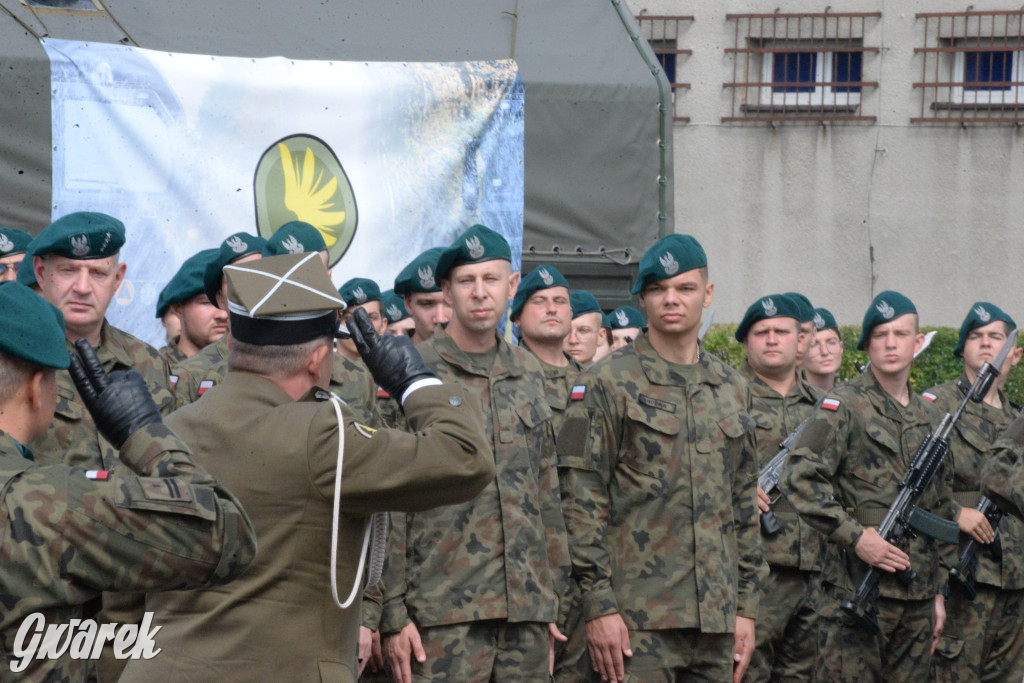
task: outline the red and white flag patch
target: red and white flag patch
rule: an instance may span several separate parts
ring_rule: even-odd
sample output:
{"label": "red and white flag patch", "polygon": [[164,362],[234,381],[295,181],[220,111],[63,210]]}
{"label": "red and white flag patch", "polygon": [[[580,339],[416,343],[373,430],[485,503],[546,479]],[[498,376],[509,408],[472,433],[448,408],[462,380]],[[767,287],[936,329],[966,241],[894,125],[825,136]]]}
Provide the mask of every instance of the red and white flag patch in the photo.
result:
{"label": "red and white flag patch", "polygon": [[924,398],[930,402],[934,402],[937,398],[937,396],[931,393],[927,392],[923,392],[922,394],[923,398]]}
{"label": "red and white flag patch", "polygon": [[85,474],[87,479],[96,480],[108,480],[109,478],[110,472],[106,470],[87,470]]}
{"label": "red and white flag patch", "polygon": [[214,386],[214,381],[210,380],[203,380],[200,384],[198,392],[198,395],[201,396],[208,390]]}
{"label": "red and white flag patch", "polygon": [[390,396],[388,392],[382,388],[378,388],[376,393],[376,397],[379,398],[390,398]]}
{"label": "red and white flag patch", "polygon": [[168,376],[172,388],[175,388],[177,383],[179,379],[180,378],[176,375],[172,374]]}
{"label": "red and white flag patch", "polygon": [[570,396],[571,400],[581,400],[584,398],[586,389],[585,385],[575,385],[572,389]]}
{"label": "red and white flag patch", "polygon": [[837,411],[840,405],[840,401],[832,398],[827,398],[822,401],[821,407],[833,411]]}

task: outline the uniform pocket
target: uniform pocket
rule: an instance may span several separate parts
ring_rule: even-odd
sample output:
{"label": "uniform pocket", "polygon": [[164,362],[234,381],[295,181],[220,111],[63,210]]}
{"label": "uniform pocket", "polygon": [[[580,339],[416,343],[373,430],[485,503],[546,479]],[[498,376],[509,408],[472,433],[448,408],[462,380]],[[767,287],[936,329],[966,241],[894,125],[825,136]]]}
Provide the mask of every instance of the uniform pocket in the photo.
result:
{"label": "uniform pocket", "polygon": [[627,406],[627,419],[622,443],[620,462],[642,473],[659,478],[665,477],[669,459],[673,457],[676,442],[681,426],[678,417],[673,414],[630,402]]}

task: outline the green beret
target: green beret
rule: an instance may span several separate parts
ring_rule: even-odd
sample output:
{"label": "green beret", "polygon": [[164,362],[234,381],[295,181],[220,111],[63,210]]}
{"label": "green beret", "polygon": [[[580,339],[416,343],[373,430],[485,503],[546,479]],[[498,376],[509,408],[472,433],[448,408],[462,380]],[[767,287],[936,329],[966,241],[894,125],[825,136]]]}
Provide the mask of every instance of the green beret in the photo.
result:
{"label": "green beret", "polygon": [[440,255],[445,251],[445,247],[435,247],[422,252],[400,271],[394,282],[394,290],[397,295],[403,296],[414,293],[428,293],[441,291],[440,280],[437,276],[437,265]]}
{"label": "green beret", "polygon": [[891,290],[886,290],[875,297],[865,314],[862,324],[862,331],[857,346],[857,350],[864,350],[868,341],[871,330],[876,326],[890,322],[906,314],[917,314],[917,309],[908,297]]}
{"label": "green beret", "polygon": [[502,260],[511,261],[511,251],[509,243],[498,233],[480,224],[475,224],[457,237],[453,242],[439,257],[436,272],[436,277],[438,281],[448,278],[452,269],[462,265],[478,263],[493,260]]}
{"label": "green beret", "polygon": [[125,242],[125,226],[121,221],[106,214],[95,212],[75,212],[58,219],[45,228],[32,242],[33,255],[41,256],[54,254],[69,258],[82,260],[104,258],[117,254]]}
{"label": "green beret", "polygon": [[27,287],[39,287],[34,272],[34,254],[30,245],[24,256],[24,260],[18,266],[16,281],[21,284]]}
{"label": "green beret", "polygon": [[286,255],[265,258],[245,264],[225,266],[223,271],[228,287],[228,308],[232,337],[244,342],[259,345],[296,345],[323,336],[335,336],[339,322],[339,312],[345,308],[345,303],[334,288],[323,262],[316,252]]}
{"label": "green beret", "polygon": [[287,254],[296,254],[322,251],[327,249],[325,241],[320,231],[310,224],[300,221],[291,221],[279,227],[267,241],[262,252],[263,257]]}
{"label": "green beret", "polygon": [[403,297],[399,296],[392,290],[387,290],[381,293],[381,299],[383,315],[387,318],[389,324],[396,323],[409,317],[409,315],[404,305],[404,301]]}
{"label": "green beret", "polygon": [[684,272],[708,265],[706,253],[697,240],[689,235],[673,234],[662,238],[649,248],[640,261],[637,278],[631,290],[631,294],[639,294],[652,282],[670,278]]}
{"label": "green beret", "polygon": [[607,315],[609,329],[640,328],[646,328],[647,324],[639,310],[631,306],[620,306]]}
{"label": "green beret", "polygon": [[510,319],[516,319],[528,299],[537,291],[557,287],[563,287],[569,290],[569,284],[565,277],[554,267],[547,265],[540,265],[521,280],[512,304],[510,312]]}
{"label": "green beret", "polygon": [[372,280],[365,278],[352,278],[343,284],[338,290],[347,307],[353,307],[362,305],[369,302],[382,300],[381,292],[377,283]]}
{"label": "green beret", "polygon": [[602,326],[605,326],[603,321],[604,315],[599,303],[595,296],[584,290],[576,290],[571,293],[570,300],[572,311],[572,318],[575,319],[584,314],[596,312],[602,315]]}
{"label": "green beret", "polygon": [[799,322],[800,308],[797,299],[789,295],[779,294],[772,294],[759,299],[748,307],[735,332],[735,339],[742,343],[746,338],[751,327],[760,320],[778,318],[791,318]]}
{"label": "green beret", "polygon": [[223,268],[241,258],[255,254],[261,254],[266,242],[264,238],[245,232],[238,232],[225,239],[219,247],[217,256],[207,264],[203,275],[203,289],[211,303],[217,307],[217,300],[216,295],[221,289]]}
{"label": "green beret", "polygon": [[1012,318],[997,306],[987,302],[978,301],[973,304],[970,311],[960,327],[958,341],[952,353],[958,357],[962,357],[964,346],[969,333],[977,328],[985,326],[995,321],[1002,321],[1008,324],[1012,330],[1016,325]]}
{"label": "green beret", "polygon": [[814,322],[815,328],[818,331],[829,329],[833,329],[838,331],[838,325],[832,313],[828,310],[824,308],[815,308]]}
{"label": "green beret", "polygon": [[59,310],[29,288],[16,282],[6,281],[0,283],[0,350],[34,365],[65,370],[71,363],[66,344],[64,318]]}
{"label": "green beret", "polygon": [[187,259],[159,294],[156,312],[156,317],[161,319],[172,304],[184,302],[199,294],[204,292],[204,276],[207,265],[219,256],[220,250],[215,248],[200,251]]}
{"label": "green beret", "polygon": [[610,337],[610,332],[612,328],[612,323],[609,314],[604,314],[602,318],[601,326],[609,331],[609,335]]}
{"label": "green beret", "polygon": [[33,239],[31,235],[25,231],[14,228],[0,228],[0,257],[4,257],[26,253],[29,244]]}
{"label": "green beret", "polygon": [[796,304],[798,308],[798,321],[801,323],[812,322],[814,319],[814,307],[809,298],[802,294],[797,292],[786,292],[785,296],[790,297]]}

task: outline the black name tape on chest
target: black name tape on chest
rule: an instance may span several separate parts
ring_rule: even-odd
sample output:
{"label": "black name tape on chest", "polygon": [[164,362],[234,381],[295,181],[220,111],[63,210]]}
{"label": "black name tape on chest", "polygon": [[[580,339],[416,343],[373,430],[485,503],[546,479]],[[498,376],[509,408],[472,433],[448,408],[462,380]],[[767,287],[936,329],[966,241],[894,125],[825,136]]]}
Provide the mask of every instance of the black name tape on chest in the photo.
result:
{"label": "black name tape on chest", "polygon": [[676,404],[657,399],[643,394],[638,394],[638,402],[643,405],[674,414],[677,408]]}

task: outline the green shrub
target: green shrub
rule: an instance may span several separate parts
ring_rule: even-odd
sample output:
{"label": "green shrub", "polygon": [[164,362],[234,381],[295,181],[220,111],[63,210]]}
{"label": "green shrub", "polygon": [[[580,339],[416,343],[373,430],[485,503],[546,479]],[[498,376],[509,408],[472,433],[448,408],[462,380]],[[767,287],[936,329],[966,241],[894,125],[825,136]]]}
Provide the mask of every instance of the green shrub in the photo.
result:
{"label": "green shrub", "polygon": [[[958,329],[926,327],[921,332],[937,331],[930,345],[916,360],[912,368],[910,382],[915,391],[920,392],[959,376],[963,368],[963,362],[958,358],[954,357],[952,351],[958,339]],[[712,324],[704,340],[706,347],[730,366],[738,368],[745,357],[744,347],[734,339],[736,324]],[[837,381],[844,381],[858,374],[854,362],[867,363],[867,357],[864,352],[855,350],[860,334],[860,326],[842,326],[840,331],[844,347],[844,354]],[[1020,370],[1014,370],[1007,381],[1005,389],[1011,402],[1017,405],[1024,403],[1024,378]]]}

